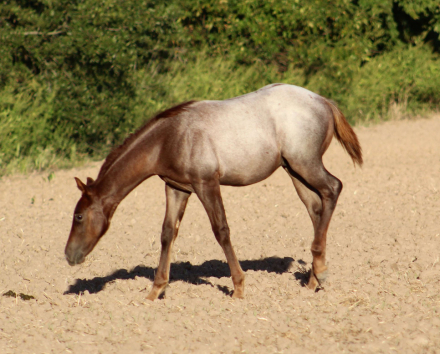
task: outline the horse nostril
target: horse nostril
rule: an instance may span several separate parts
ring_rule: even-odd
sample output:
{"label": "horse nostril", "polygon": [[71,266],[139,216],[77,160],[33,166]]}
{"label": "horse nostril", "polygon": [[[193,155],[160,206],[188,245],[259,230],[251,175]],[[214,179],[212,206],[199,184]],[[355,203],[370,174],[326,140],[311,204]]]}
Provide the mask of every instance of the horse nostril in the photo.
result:
{"label": "horse nostril", "polygon": [[69,265],[72,266],[79,264],[84,262],[85,257],[83,252],[79,250],[73,250],[70,247],[66,249],[65,253],[65,257]]}
{"label": "horse nostril", "polygon": [[71,248],[66,247],[65,252],[65,257],[66,259],[69,264],[70,265],[74,265],[72,254]]}
{"label": "horse nostril", "polygon": [[76,263],[71,261],[66,255],[66,259],[69,265],[72,266],[76,265]]}
{"label": "horse nostril", "polygon": [[84,254],[81,252],[77,252],[77,254],[75,260],[75,264],[80,264],[84,262],[85,258]]}

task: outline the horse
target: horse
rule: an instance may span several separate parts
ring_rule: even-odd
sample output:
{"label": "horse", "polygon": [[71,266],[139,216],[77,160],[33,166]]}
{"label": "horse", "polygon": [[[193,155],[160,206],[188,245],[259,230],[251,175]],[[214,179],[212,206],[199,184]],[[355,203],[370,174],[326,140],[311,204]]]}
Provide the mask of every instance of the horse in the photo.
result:
{"label": "horse", "polygon": [[65,256],[70,266],[82,263],[108,229],[113,215],[118,205],[132,190],[149,177],[157,175],[165,182],[166,210],[161,233],[161,251],[159,263],[152,288],[146,299],[155,300],[164,292],[169,280],[171,251],[190,195],[194,192],[200,200],[208,216],[216,239],[224,251],[230,270],[234,289],[232,297],[243,298],[245,275],[239,263],[230,240],[230,232],[221,195],[220,185],[247,186],[264,180],[281,166],[291,178],[294,186],[310,217],[314,228],[314,237],[311,247],[313,259],[307,287],[314,290],[321,286],[327,276],[326,255],[326,238],[330,221],[343,185],[341,181],[327,171],[321,160],[334,135],[351,158],[354,164],[363,165],[362,151],[357,137],[341,111],[333,101],[301,87],[285,84],[271,84],[251,93],[221,101],[212,100],[184,102],[157,114],[108,155],[95,181],[88,176],[86,184],[75,177],[77,187],[83,193],[75,208],[71,230],[65,249]]}

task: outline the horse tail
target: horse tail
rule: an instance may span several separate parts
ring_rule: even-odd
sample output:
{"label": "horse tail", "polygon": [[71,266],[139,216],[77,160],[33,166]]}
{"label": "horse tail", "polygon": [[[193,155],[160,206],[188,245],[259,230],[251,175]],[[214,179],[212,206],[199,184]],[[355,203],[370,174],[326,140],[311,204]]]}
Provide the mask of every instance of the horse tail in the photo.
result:
{"label": "horse tail", "polygon": [[325,99],[326,103],[332,111],[333,116],[334,120],[334,135],[351,158],[354,164],[359,164],[357,165],[362,166],[363,162],[362,153],[362,149],[358,140],[357,136],[349,124],[344,115],[333,100]]}

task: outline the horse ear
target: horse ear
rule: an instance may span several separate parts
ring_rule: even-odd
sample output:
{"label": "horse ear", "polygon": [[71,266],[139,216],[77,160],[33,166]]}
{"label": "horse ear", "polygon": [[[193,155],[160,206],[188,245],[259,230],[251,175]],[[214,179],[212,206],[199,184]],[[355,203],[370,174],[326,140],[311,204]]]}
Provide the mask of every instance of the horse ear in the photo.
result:
{"label": "horse ear", "polygon": [[91,177],[87,177],[87,186],[88,186],[94,183],[94,181]]}
{"label": "horse ear", "polygon": [[77,184],[78,189],[83,193],[86,193],[87,189],[87,186],[79,179],[80,178],[74,177]]}

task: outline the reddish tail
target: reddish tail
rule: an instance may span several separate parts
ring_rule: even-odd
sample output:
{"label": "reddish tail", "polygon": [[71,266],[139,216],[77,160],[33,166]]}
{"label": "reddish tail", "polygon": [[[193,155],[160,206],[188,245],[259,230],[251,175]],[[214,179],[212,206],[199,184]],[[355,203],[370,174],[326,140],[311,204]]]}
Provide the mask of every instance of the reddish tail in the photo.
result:
{"label": "reddish tail", "polygon": [[333,114],[334,120],[334,134],[337,139],[352,159],[354,164],[359,164],[357,165],[362,166],[363,162],[362,153],[362,149],[355,133],[347,121],[345,117],[341,111],[333,101],[325,99],[326,103],[331,109]]}

